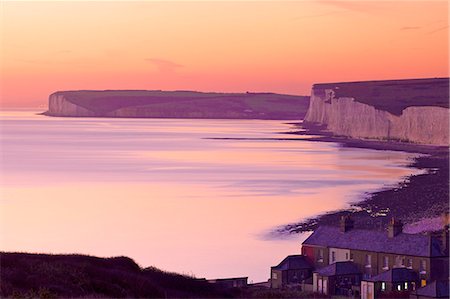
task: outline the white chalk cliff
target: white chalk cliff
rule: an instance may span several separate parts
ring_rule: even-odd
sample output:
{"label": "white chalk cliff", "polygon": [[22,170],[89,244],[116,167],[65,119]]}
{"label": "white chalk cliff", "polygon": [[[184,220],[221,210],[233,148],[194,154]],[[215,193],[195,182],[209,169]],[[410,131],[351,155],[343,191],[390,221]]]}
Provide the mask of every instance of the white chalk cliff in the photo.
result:
{"label": "white chalk cliff", "polygon": [[310,104],[308,111],[305,117],[306,122],[318,123],[325,125],[329,131],[336,135],[354,138],[386,140],[402,141],[421,144],[438,145],[444,146],[449,144],[449,108],[434,106],[411,106],[404,109],[400,115],[394,115],[387,111],[377,109],[373,106],[357,101],[351,97],[335,97],[335,91],[332,89],[317,89],[313,88],[311,93]]}
{"label": "white chalk cliff", "polygon": [[49,101],[48,110],[46,113],[47,115],[64,116],[84,116],[86,117],[91,116],[95,116],[94,112],[85,108],[75,104],[65,98],[64,94],[60,93],[54,93],[49,96]]}

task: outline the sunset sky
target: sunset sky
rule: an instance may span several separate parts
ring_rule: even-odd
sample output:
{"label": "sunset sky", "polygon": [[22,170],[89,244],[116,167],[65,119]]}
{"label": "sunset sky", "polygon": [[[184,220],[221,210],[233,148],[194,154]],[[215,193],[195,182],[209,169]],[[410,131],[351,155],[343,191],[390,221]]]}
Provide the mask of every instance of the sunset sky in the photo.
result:
{"label": "sunset sky", "polygon": [[376,2],[322,1],[227,2],[206,1],[200,2],[145,1],[137,2],[21,2],[17,1],[1,2],[0,52],[1,56],[1,102],[3,107],[46,105],[49,93],[59,90],[94,89],[145,89],[217,91],[233,92],[262,91],[308,95],[313,83],[324,82],[403,78],[442,77],[448,76],[448,1],[380,1]]}

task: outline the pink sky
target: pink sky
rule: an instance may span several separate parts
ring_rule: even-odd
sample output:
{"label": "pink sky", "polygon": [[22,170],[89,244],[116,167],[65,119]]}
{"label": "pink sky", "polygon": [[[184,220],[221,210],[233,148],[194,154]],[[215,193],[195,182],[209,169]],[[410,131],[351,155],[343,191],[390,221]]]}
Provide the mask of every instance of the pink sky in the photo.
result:
{"label": "pink sky", "polygon": [[448,77],[448,1],[442,1],[365,1],[217,2],[213,1],[195,2],[157,2],[151,1],[129,2],[38,2],[1,1],[0,51],[1,55],[0,89],[2,107],[46,105],[48,95],[57,90],[90,89],[156,89],[171,90],[180,89],[229,92],[264,91],[307,95],[313,83],[321,82],[403,78]]}

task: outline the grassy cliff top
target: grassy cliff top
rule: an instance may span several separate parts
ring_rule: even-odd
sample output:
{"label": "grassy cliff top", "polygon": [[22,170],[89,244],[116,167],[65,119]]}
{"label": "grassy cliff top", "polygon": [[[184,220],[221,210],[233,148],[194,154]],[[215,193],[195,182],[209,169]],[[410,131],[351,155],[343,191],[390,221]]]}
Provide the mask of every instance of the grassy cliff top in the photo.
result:
{"label": "grassy cliff top", "polygon": [[377,109],[387,111],[396,115],[401,115],[402,111],[408,107],[415,106],[433,106],[449,108],[449,78],[430,78],[426,79],[389,80],[383,81],[370,81],[352,82],[332,83],[316,84],[312,86],[315,93],[323,91],[326,89],[333,89],[335,93],[335,97],[351,97],[359,102],[373,106]]}
{"label": "grassy cliff top", "polygon": [[189,111],[215,114],[219,113],[236,113],[241,114],[244,112],[264,115],[268,118],[281,119],[297,119],[306,113],[309,103],[309,97],[305,96],[298,96],[269,93],[209,93],[190,91],[165,91],[155,90],[151,91],[143,90],[106,90],[102,91],[84,90],[77,91],[59,91],[52,94],[50,98],[54,96],[63,96],[67,101],[92,111],[97,115],[101,116],[121,108],[129,108],[150,109],[154,111],[161,111],[163,116],[166,113],[173,113],[181,109],[185,112]]}

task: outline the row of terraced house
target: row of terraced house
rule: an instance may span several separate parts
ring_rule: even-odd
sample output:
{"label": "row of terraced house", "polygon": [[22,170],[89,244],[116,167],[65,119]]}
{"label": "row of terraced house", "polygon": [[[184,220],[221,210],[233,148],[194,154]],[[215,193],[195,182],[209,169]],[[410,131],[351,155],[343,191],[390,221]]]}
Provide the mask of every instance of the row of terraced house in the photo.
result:
{"label": "row of terraced house", "polygon": [[337,295],[365,299],[370,299],[386,297],[421,298],[449,298],[449,229],[447,220],[441,232],[424,234],[408,234],[403,232],[403,224],[399,221],[391,220],[386,231],[358,229],[354,227],[354,222],[349,216],[341,218],[340,226],[319,226],[302,244],[301,254],[288,256],[278,265],[271,268],[271,275],[270,284],[272,288],[296,288],[329,296]]}

